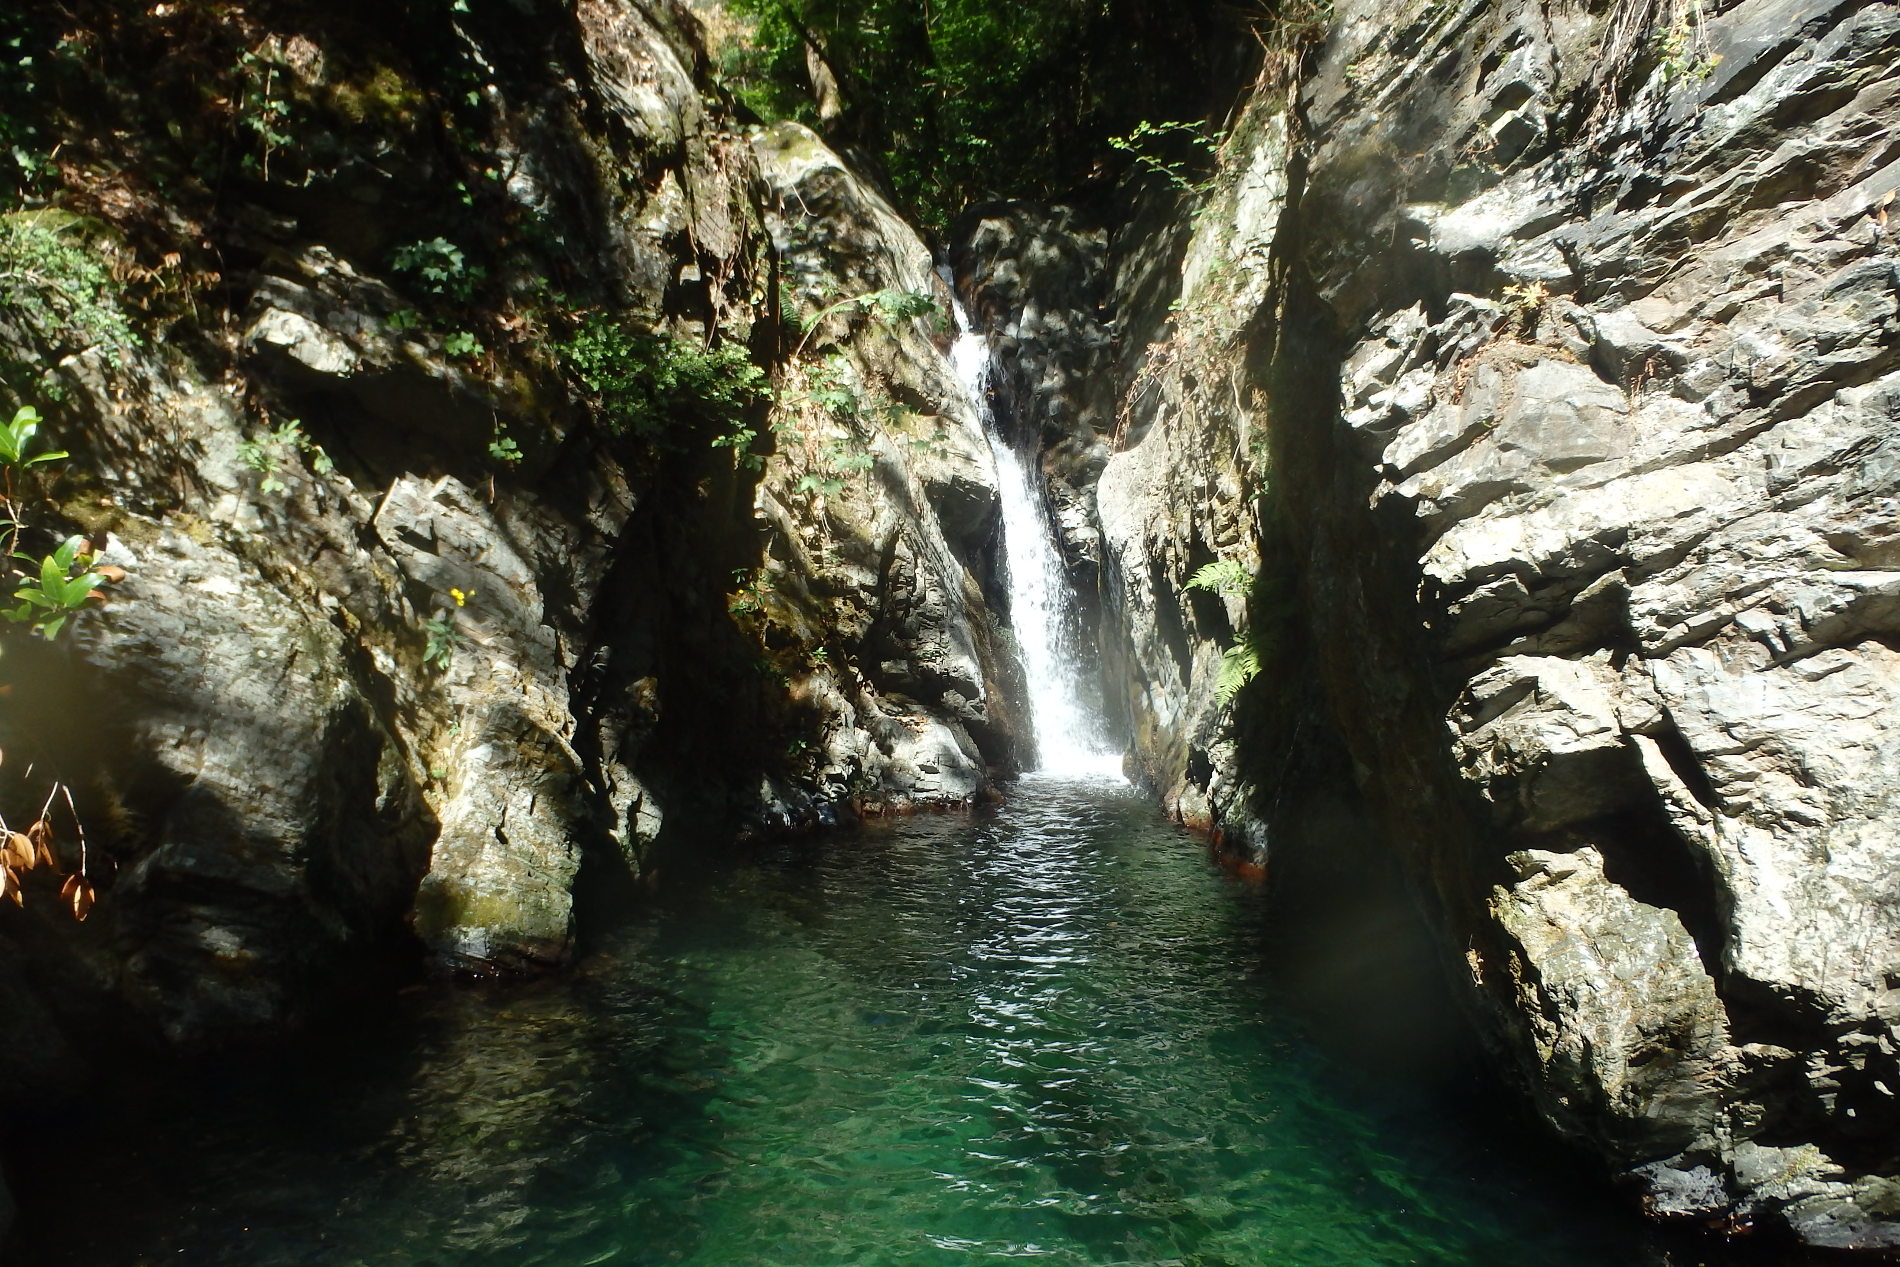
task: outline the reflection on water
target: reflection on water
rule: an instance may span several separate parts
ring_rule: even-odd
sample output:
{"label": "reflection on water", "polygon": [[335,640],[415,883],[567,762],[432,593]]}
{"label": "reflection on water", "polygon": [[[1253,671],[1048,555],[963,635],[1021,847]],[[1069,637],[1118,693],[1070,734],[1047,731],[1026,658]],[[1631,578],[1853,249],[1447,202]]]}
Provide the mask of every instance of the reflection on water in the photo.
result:
{"label": "reflection on water", "polygon": [[1154,1264],[1309,1267],[1441,1264],[1621,1267],[1664,1261],[1613,1207],[1567,1203],[1526,1157],[1495,1155],[1462,1124],[1385,1088],[1350,1083],[1286,1021],[1263,963],[1266,912],[1260,894],[1203,865],[1198,849],[1124,789],[1027,781],[1008,809],[984,818],[927,818],[724,863],[712,874],[683,882],[571,978],[502,990],[438,992],[298,1055],[255,1058],[96,1112],[20,1186],[34,1215],[23,1262],[54,1264],[368,1265],[605,1264],[953,1264],[1015,1257],[1065,1265]]}

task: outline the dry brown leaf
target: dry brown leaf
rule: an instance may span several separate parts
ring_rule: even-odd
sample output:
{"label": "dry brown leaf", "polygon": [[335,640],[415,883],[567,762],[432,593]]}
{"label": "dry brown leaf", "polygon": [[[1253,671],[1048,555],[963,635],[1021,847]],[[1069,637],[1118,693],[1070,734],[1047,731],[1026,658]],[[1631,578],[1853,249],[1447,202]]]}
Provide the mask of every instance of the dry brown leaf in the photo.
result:
{"label": "dry brown leaf", "polygon": [[71,901],[75,919],[80,922],[84,922],[93,907],[95,900],[94,890],[89,883],[82,881],[73,893]]}
{"label": "dry brown leaf", "polygon": [[83,879],[77,872],[66,878],[60,890],[60,895],[63,900],[70,900]]}
{"label": "dry brown leaf", "polygon": [[6,864],[21,870],[30,870],[35,863],[36,857],[35,847],[28,837],[18,832],[11,832],[7,837],[4,850],[0,850]]}
{"label": "dry brown leaf", "polygon": [[43,847],[50,843],[52,836],[52,827],[48,820],[41,818],[29,826],[25,833],[34,846]]}
{"label": "dry brown leaf", "polygon": [[101,565],[92,569],[94,573],[104,580],[115,583],[125,580],[128,575],[124,569],[113,565]]}

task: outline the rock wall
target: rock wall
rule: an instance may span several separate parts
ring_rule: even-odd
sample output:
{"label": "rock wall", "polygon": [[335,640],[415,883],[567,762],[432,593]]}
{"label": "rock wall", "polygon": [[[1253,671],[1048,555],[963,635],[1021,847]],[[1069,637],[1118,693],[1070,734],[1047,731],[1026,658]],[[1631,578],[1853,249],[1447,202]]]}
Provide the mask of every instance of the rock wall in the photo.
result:
{"label": "rock wall", "polygon": [[[1705,10],[1620,8],[1604,14],[1482,5],[1420,11],[1412,22],[1345,14],[1304,102],[1313,147],[1300,248],[1343,350],[1329,510],[1314,500],[1313,575],[1338,577],[1372,553],[1388,576],[1353,597],[1336,580],[1317,629],[1340,713],[1389,817],[1431,864],[1477,996],[1546,1117],[1626,1170],[1657,1214],[1786,1225],[1815,1245],[1866,1248],[1897,1245],[1900,881],[1896,879],[1893,612],[1886,594],[1900,378],[1900,263],[1885,211],[1900,180],[1900,17],[1890,5],[1743,3]],[[1414,779],[1444,784],[1465,812],[1416,825]],[[1417,668],[1412,700],[1381,693],[1365,662]],[[1337,526],[1347,504],[1386,535]]]}
{"label": "rock wall", "polygon": [[[39,539],[86,532],[128,577],[56,643],[9,635],[0,660],[8,821],[27,821],[50,778],[73,789],[78,823],[54,815],[61,871],[79,868],[80,824],[100,900],[82,925],[40,886],[0,913],[0,1039],[9,1097],[74,1082],[105,1041],[206,1043],[279,1031],[416,947],[441,966],[484,973],[559,964],[575,952],[575,893],[637,873],[653,851],[979,798],[1013,761],[1008,655],[983,602],[994,556],[994,476],[934,322],[910,296],[948,299],[916,234],[810,133],[741,131],[711,85],[693,17],[673,3],[585,2],[380,15],[358,6],[99,7],[43,13],[82,50],[48,87],[76,138],[29,216],[53,217],[115,267],[99,298],[134,337],[79,341],[70,322],[0,318],[8,403],[39,403],[51,444],[72,452],[21,499]],[[743,379],[748,357],[774,389],[714,416],[705,399]],[[807,333],[793,320],[876,290],[904,298],[897,316],[851,302]],[[562,346],[593,331],[620,380]],[[208,105],[192,81],[231,77],[232,94]],[[665,376],[711,376],[694,397]]]}
{"label": "rock wall", "polygon": [[[1892,523],[1900,473],[1889,458],[1900,417],[1900,262],[1893,211],[1900,178],[1900,14],[1888,3],[1540,5],[1471,0],[1417,5],[1340,4],[1321,44],[1271,57],[1205,191],[1154,191],[1107,244],[1123,370],[1115,404],[1089,421],[1113,450],[1094,490],[1111,672],[1122,669],[1139,765],[1176,811],[1272,851],[1275,823],[1299,812],[1299,749],[1338,742],[1417,883],[1448,961],[1506,1070],[1557,1131],[1600,1155],[1654,1212],[1739,1232],[1760,1226],[1836,1249],[1900,1246],[1900,949]],[[1228,708],[1219,685],[1221,650],[1240,645],[1262,665]],[[1197,570],[1236,563],[1252,582],[1189,589]],[[1193,218],[1156,224],[1154,201],[1174,197]]]}

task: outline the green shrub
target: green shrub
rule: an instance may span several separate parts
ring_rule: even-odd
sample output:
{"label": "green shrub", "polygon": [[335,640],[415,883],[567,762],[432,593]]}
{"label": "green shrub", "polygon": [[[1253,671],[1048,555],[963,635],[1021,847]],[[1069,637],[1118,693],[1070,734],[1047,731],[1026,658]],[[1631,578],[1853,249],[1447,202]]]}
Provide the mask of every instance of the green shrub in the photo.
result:
{"label": "green shrub", "polygon": [[68,454],[63,451],[52,451],[28,457],[28,450],[43,420],[37,410],[31,406],[21,406],[10,423],[0,425],[0,468],[4,468],[10,484],[12,474],[38,464],[66,458]]}
{"label": "green shrub", "polygon": [[445,239],[440,237],[427,241],[419,241],[396,248],[390,258],[392,269],[411,278],[420,289],[456,303],[467,303],[473,298],[477,285],[487,275],[481,267],[469,264],[462,250]]}
{"label": "green shrub", "polygon": [[110,365],[121,364],[123,349],[137,345],[137,339],[117,301],[118,290],[98,250],[84,239],[85,223],[70,214],[49,209],[0,215],[0,308],[56,354],[101,346]]}
{"label": "green shrub", "polygon": [[[18,577],[14,595],[20,605],[3,613],[13,623],[27,625],[32,633],[47,640],[57,638],[70,616],[100,594],[99,586],[125,576],[117,567],[96,567],[90,542],[82,536],[69,536],[49,556],[37,557],[18,550],[26,525],[21,522],[15,479],[34,466],[67,458],[63,450],[29,454],[42,419],[33,406],[21,406],[9,423],[0,424],[0,508],[7,516],[0,520],[0,531],[6,534],[7,577]],[[16,559],[30,565],[24,570],[11,566]]]}
{"label": "green shrub", "polygon": [[1215,688],[1216,700],[1223,705],[1231,703],[1242,688],[1261,672],[1262,666],[1261,651],[1252,644],[1247,634],[1243,633],[1235,642],[1223,652]]}
{"label": "green shrub", "polygon": [[1138,168],[1160,178],[1170,187],[1184,192],[1203,193],[1213,186],[1212,177],[1193,179],[1191,173],[1211,165],[1218,153],[1219,143],[1204,123],[1189,121],[1161,121],[1140,120],[1128,134],[1106,138],[1109,146],[1130,155]]}
{"label": "green shrub", "polygon": [[422,629],[425,637],[424,664],[440,672],[446,672],[452,663],[456,650],[466,642],[466,637],[457,626],[455,613],[444,609],[422,623]]}
{"label": "green shrub", "polygon": [[788,313],[793,325],[802,325],[804,333],[791,358],[795,361],[800,358],[828,317],[844,309],[855,308],[872,316],[887,327],[894,327],[901,321],[939,314],[939,308],[935,301],[926,293],[886,288],[834,301],[804,320],[796,312]]}
{"label": "green shrub", "polygon": [[[1261,672],[1267,649],[1252,629],[1244,629],[1223,652],[1215,685],[1215,699],[1222,705],[1230,704],[1242,688]],[[1224,559],[1211,562],[1196,570],[1187,583],[1185,589],[1207,591],[1223,597],[1239,597],[1247,600],[1250,610],[1255,604],[1256,576],[1237,560]]]}
{"label": "green shrub", "polygon": [[240,90],[234,118],[240,129],[250,133],[256,146],[242,154],[241,166],[268,181],[272,155],[293,143],[292,128],[294,109],[289,93],[296,79],[289,67],[278,60],[275,40],[266,40],[261,47],[264,51],[245,50],[240,56],[238,71]]}
{"label": "green shrub", "polygon": [[477,359],[485,355],[485,348],[473,333],[465,330],[457,330],[444,336],[442,347],[445,354],[452,357],[462,357]]}
{"label": "green shrub", "polygon": [[[15,593],[19,606],[4,613],[9,621],[28,625],[32,632],[47,640],[56,638],[70,616],[100,594],[99,587],[107,578],[92,569],[93,557],[86,538],[75,536],[67,539],[50,555],[38,560],[38,569],[19,582]],[[29,556],[21,554],[14,557],[33,561]]]}
{"label": "green shrub", "polygon": [[296,462],[300,455],[310,455],[312,471],[319,476],[327,474],[334,468],[331,459],[301,428],[301,424],[294,420],[283,423],[258,438],[239,442],[238,457],[249,468],[262,476],[259,490],[267,494],[284,492],[287,487],[279,477],[280,472],[287,466]]}
{"label": "green shrub", "polygon": [[584,387],[610,432],[658,442],[686,429],[712,425],[726,441],[745,428],[745,413],[767,398],[766,375],[741,348],[730,344],[709,348],[658,333],[640,331],[603,314],[586,318],[574,335],[557,346],[569,373]]}
{"label": "green shrub", "polygon": [[487,449],[490,459],[511,469],[523,460],[523,454],[517,441],[510,437],[503,425],[498,420]]}

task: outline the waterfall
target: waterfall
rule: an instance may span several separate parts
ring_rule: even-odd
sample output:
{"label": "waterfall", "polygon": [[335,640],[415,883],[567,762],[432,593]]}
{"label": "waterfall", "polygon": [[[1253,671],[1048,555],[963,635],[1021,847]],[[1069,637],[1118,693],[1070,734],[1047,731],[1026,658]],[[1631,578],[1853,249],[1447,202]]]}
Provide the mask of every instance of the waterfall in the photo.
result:
{"label": "waterfall", "polygon": [[1027,461],[1000,434],[988,397],[992,363],[988,340],[972,331],[962,304],[952,300],[959,336],[950,355],[956,372],[981,421],[992,452],[998,478],[1009,594],[1009,617],[1026,675],[1030,722],[1034,735],[1040,773],[1062,777],[1120,777],[1121,755],[1106,742],[1082,701],[1068,585],[1051,518],[1046,512],[1032,461]]}

